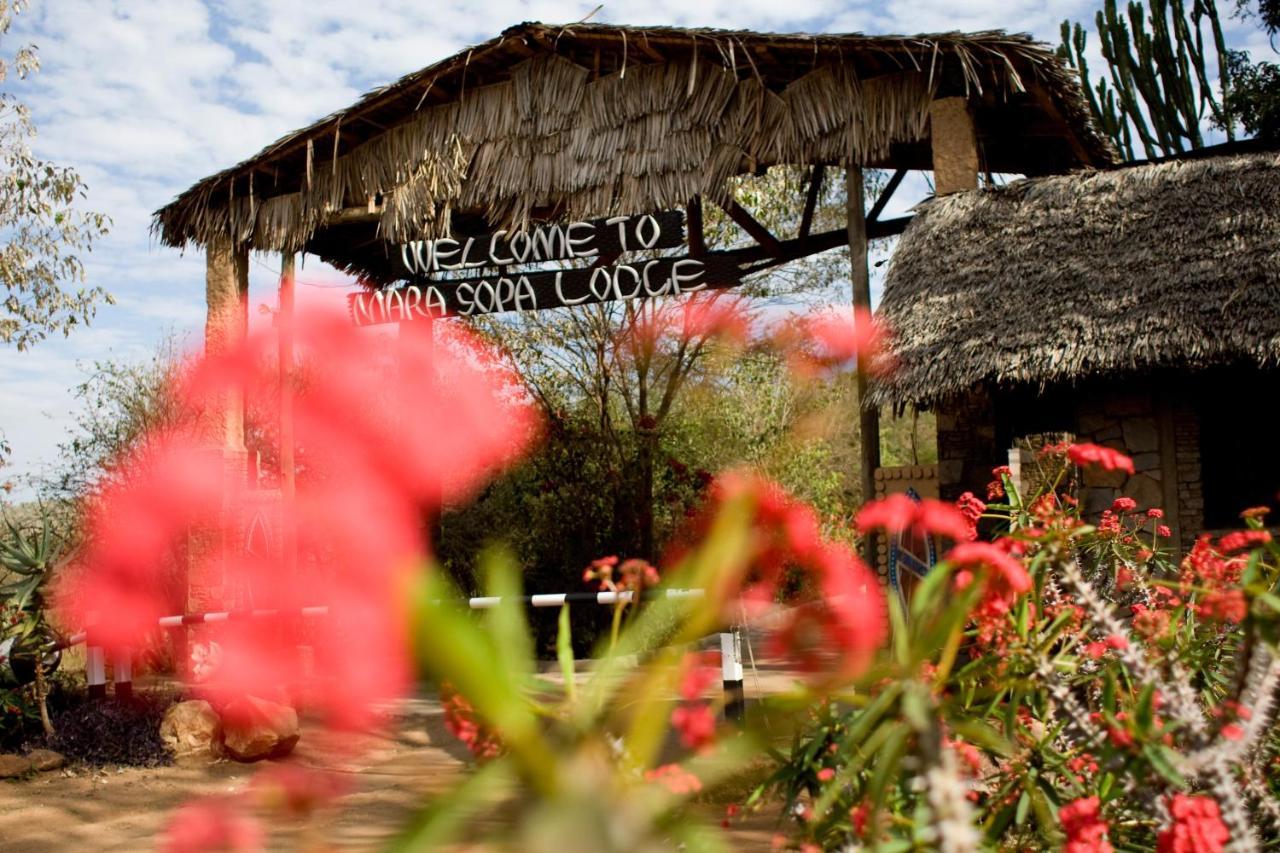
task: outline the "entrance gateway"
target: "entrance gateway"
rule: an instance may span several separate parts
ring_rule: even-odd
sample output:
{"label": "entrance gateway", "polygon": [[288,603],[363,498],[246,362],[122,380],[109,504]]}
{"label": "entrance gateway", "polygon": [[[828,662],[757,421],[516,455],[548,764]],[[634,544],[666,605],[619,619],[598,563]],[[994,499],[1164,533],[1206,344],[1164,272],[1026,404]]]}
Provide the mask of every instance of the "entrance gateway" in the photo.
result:
{"label": "entrance gateway", "polygon": [[[1116,154],[1093,126],[1076,77],[1045,45],[1001,32],[899,36],[779,34],[724,30],[524,23],[368,94],[352,105],[280,139],[247,160],[203,179],[155,214],[154,231],[165,246],[201,246],[207,255],[207,350],[216,353],[236,344],[247,329],[248,252],[281,254],[282,364],[290,364],[287,340],[294,258],[307,251],[367,284],[352,300],[352,318],[361,323],[410,322],[438,313],[471,316],[731,287],[751,272],[847,244],[855,307],[870,309],[867,240],[901,232],[906,220],[880,221],[889,195],[912,169],[931,172],[936,195],[978,187],[980,174],[1044,175],[1116,162]],[[796,234],[774,235],[746,210],[733,191],[736,179],[779,165],[798,167],[809,177],[796,199]],[[210,441],[228,457],[230,472],[244,469],[244,400],[228,395],[210,430]],[[725,252],[708,252],[702,229],[703,206],[716,204],[752,242]],[[844,180],[848,201],[845,227],[814,234],[816,204],[827,179]],[[880,463],[877,410],[859,409],[863,493],[872,496]],[[217,578],[202,576],[216,561],[196,559],[189,580],[190,610],[210,609]],[[868,207],[863,198],[864,169],[889,170],[885,194]],[[287,502],[292,467],[281,459]],[[859,370],[860,400],[867,377]]]}

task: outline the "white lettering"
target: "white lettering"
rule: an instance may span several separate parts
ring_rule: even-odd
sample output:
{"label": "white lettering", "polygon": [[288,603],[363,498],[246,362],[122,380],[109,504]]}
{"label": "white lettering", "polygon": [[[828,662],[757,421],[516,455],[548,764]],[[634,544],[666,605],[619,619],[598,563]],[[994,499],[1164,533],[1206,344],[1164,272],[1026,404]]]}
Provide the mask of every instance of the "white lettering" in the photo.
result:
{"label": "white lettering", "polygon": [[561,257],[561,253],[566,249],[564,234],[558,225],[551,225],[536,229],[533,233],[532,242],[532,259],[538,261],[553,260]]}
{"label": "white lettering", "polygon": [[[434,250],[434,256],[433,263],[435,269],[450,270],[455,270],[459,268],[460,264],[449,264],[445,263],[446,260],[457,255],[459,245],[456,241],[449,238],[443,238],[433,242]],[[450,244],[451,248],[446,248],[446,244]]]}
{"label": "white lettering", "polygon": [[626,224],[629,218],[625,216],[617,216],[606,219],[606,225],[617,225],[618,235],[620,245],[623,251],[629,251],[626,230]]}
{"label": "white lettering", "polygon": [[459,284],[455,291],[457,295],[461,313],[468,316],[472,315],[475,305],[475,297],[473,285],[464,282]]}
{"label": "white lettering", "polygon": [[670,290],[672,283],[670,277],[663,277],[661,286],[656,290],[654,290],[650,280],[650,269],[655,265],[659,264],[661,260],[653,259],[645,263],[642,272],[645,293],[649,296],[660,296],[665,294]]}
{"label": "white lettering", "polygon": [[[702,278],[705,268],[703,262],[695,259],[682,258],[673,262],[671,277],[675,293],[689,292],[701,290],[706,287],[706,283],[702,282],[695,287],[684,287],[685,282],[697,281]],[[693,267],[692,271],[687,274],[682,274],[681,270],[686,267]]]}
{"label": "white lettering", "polygon": [[[608,299],[613,285],[612,279],[610,271],[607,267],[600,267],[592,270],[592,274],[588,284],[588,288],[598,301],[604,301]],[[597,282],[602,282],[602,287],[597,288]]]}
{"label": "white lettering", "polygon": [[498,241],[502,239],[508,232],[504,230],[499,230],[491,236],[489,247],[489,257],[492,262],[497,265],[505,265],[514,263],[514,258],[503,258],[499,257],[496,249]]}
{"label": "white lettering", "polygon": [[[656,219],[651,215],[645,215],[639,221],[636,228],[636,235],[644,249],[651,249],[658,241],[661,231],[660,227]],[[647,225],[651,227],[651,238],[646,240],[643,229]]]}
{"label": "white lettering", "polygon": [[509,249],[516,261],[523,264],[527,261],[531,244],[528,234],[524,232],[518,232],[511,235],[509,241]]}
{"label": "white lettering", "polygon": [[[640,293],[641,287],[641,277],[639,271],[628,265],[618,265],[614,271],[614,292],[615,298],[622,300],[633,299]],[[622,281],[624,274],[629,274],[632,278],[634,287],[629,294],[622,293]]]}
{"label": "white lettering", "polygon": [[555,290],[557,298],[562,305],[569,306],[579,304],[586,301],[590,296],[586,295],[572,300],[565,296],[562,289],[562,271],[555,272]]}
{"label": "white lettering", "polygon": [[[599,253],[597,247],[584,250],[578,247],[593,242],[595,237],[595,228],[588,223],[582,222],[574,222],[567,226],[567,241],[566,246],[569,256],[573,258],[594,256]],[[574,229],[587,229],[587,234],[582,237],[574,237]]]}
{"label": "white lettering", "polygon": [[[515,285],[514,302],[514,306],[516,310],[536,310],[538,307],[536,293],[532,285],[526,276],[520,276]],[[557,273],[557,285],[559,280],[559,273]],[[526,308],[525,301],[527,298],[528,304]]]}
{"label": "white lettering", "polygon": [[426,295],[426,306],[429,313],[433,316],[444,316],[447,312],[447,301],[444,295],[439,289],[434,286],[430,286],[427,290]]}

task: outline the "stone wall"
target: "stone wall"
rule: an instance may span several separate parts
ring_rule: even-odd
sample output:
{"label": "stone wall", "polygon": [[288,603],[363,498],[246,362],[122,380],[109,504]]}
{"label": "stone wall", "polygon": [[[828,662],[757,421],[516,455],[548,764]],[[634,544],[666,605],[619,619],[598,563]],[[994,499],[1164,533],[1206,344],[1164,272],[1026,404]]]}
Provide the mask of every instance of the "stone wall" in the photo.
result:
{"label": "stone wall", "polygon": [[1003,463],[1006,457],[1005,449],[997,447],[995,420],[992,397],[983,389],[977,389],[952,398],[936,408],[939,495],[942,499],[955,501],[965,490],[979,490],[990,478],[990,469]]}

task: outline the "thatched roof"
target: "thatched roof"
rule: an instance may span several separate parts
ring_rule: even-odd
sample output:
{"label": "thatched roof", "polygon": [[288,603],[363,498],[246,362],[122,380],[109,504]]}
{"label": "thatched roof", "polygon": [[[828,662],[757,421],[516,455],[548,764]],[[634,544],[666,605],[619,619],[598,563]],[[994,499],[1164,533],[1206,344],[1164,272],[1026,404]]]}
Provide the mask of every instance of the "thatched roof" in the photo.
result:
{"label": "thatched roof", "polygon": [[564,27],[527,23],[370,93],[351,106],[281,139],[251,158],[202,180],[155,214],[154,228],[163,243],[176,247],[228,239],[261,250],[309,250],[358,272],[364,261],[351,246],[442,236],[457,226],[519,228],[538,218],[591,218],[684,206],[693,195],[723,198],[728,178],[782,162],[930,168],[928,108],[934,94],[968,94],[974,106],[984,168],[1000,172],[1042,174],[1113,160],[1112,147],[1093,130],[1075,78],[1046,47],[1025,36],[995,32],[912,36],[778,35],[717,30],[577,24]]}
{"label": "thatched roof", "polygon": [[879,402],[927,404],[978,384],[1052,383],[1108,373],[1240,363],[1268,366],[1280,365],[1280,153],[1265,152],[1189,159],[1103,171],[1020,181],[1001,188],[956,194],[924,204],[899,241],[887,273],[879,315],[893,331],[893,371],[873,391]]}

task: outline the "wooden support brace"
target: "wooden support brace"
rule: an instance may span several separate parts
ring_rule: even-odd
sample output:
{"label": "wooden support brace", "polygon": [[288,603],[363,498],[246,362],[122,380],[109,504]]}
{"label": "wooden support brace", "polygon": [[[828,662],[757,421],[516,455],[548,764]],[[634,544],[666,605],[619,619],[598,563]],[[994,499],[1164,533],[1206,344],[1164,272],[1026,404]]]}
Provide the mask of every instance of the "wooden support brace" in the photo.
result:
{"label": "wooden support brace", "polygon": [[688,203],[686,213],[690,256],[696,258],[705,255],[707,250],[705,239],[702,204],[700,196],[694,196]]}
{"label": "wooden support brace", "polygon": [[907,169],[897,169],[881,192],[867,216],[867,220],[869,224],[877,221],[893,195],[906,175]]}
{"label": "wooden support brace", "polygon": [[[863,172],[859,166],[849,166],[846,171],[847,211],[847,234],[850,253],[852,291],[856,324],[869,321],[871,311],[867,221],[865,215]],[[875,472],[881,461],[879,413],[877,408],[868,404],[868,373],[866,359],[858,358],[856,366],[856,390],[859,413],[860,477],[863,503],[871,501],[875,495]],[[874,536],[868,535],[863,541],[864,558],[870,566],[874,564],[876,553]]]}
{"label": "wooden support brace", "polygon": [[725,213],[762,247],[772,252],[779,251],[779,240],[734,200],[730,199],[723,207]]}
{"label": "wooden support brace", "polygon": [[808,185],[808,190],[797,237],[803,238],[808,236],[810,232],[825,173],[825,167],[820,164],[814,165]]}

